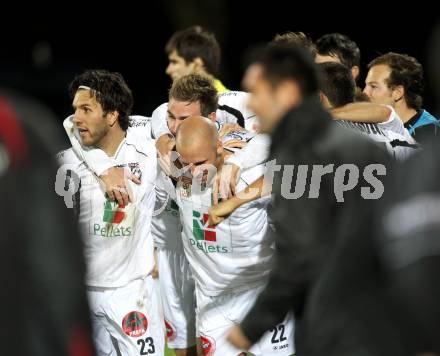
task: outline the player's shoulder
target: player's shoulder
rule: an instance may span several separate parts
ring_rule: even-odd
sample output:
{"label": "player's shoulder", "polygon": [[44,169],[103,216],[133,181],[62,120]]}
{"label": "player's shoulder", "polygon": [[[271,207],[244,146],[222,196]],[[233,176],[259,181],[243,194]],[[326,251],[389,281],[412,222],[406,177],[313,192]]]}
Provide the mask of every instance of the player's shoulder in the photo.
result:
{"label": "player's shoulder", "polygon": [[130,125],[127,130],[127,139],[132,140],[136,137],[140,140],[146,140],[151,139],[152,135],[152,131],[151,118],[149,117],[138,115],[131,115],[130,118]]}
{"label": "player's shoulder", "polygon": [[146,116],[136,115],[131,115],[130,118],[131,123],[131,127],[149,127],[151,124],[151,118]]}
{"label": "player's shoulder", "polygon": [[246,130],[237,131],[239,130],[235,131],[232,131],[223,136],[221,140],[223,144],[227,143],[228,141],[237,140],[248,142],[256,136],[256,133],[251,132]]}
{"label": "player's shoulder", "polygon": [[241,91],[230,91],[219,94],[218,99],[219,105],[230,103],[235,103],[242,102],[248,98],[249,94],[249,93]]}
{"label": "player's shoulder", "polygon": [[[155,157],[156,155],[155,141],[152,137],[151,130],[151,118],[142,116],[137,116],[138,120],[135,120],[139,125],[134,131],[133,126],[133,122],[131,127],[127,130],[126,143],[135,147],[139,151],[148,156]],[[139,128],[143,128],[140,131]]]}
{"label": "player's shoulder", "polygon": [[157,107],[153,112],[151,118],[153,120],[158,116],[163,116],[163,114],[167,112],[168,108],[168,102],[165,102]]}
{"label": "player's shoulder", "polygon": [[69,148],[61,151],[56,154],[56,158],[57,162],[61,165],[64,164],[69,164],[78,165],[82,163],[82,162],[77,156],[74,152],[72,147]]}

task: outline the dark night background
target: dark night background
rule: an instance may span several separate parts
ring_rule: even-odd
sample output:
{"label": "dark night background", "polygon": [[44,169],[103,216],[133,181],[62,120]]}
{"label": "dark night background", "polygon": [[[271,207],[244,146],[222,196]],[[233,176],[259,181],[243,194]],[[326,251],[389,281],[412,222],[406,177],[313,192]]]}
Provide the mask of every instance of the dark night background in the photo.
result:
{"label": "dark night background", "polygon": [[[239,89],[243,71],[242,59],[246,49],[254,44],[269,41],[275,34],[290,30],[306,32],[315,40],[325,33],[336,32],[344,33],[358,43],[362,54],[362,84],[366,72],[365,65],[379,54],[392,51],[414,55],[425,66],[429,53],[427,46],[428,40],[438,16],[435,4],[428,5],[418,2],[410,6],[403,3],[388,3],[354,2],[346,5],[328,3],[324,6],[314,1],[299,6],[298,2],[266,1],[259,4],[255,1],[225,1],[199,0],[179,1],[166,0],[162,1],[149,1],[139,5],[102,3],[91,10],[91,3],[73,2],[63,4],[63,9],[52,8],[49,13],[23,5],[22,11],[3,12],[0,27],[2,35],[2,45],[0,49],[0,84],[39,98],[49,106],[61,120],[70,113],[70,100],[67,94],[67,85],[74,75],[85,69],[102,68],[121,72],[134,92],[135,102],[134,113],[148,115],[160,104],[167,100],[167,90],[171,81],[165,73],[167,59],[164,50],[165,43],[174,31],[196,24],[202,25],[215,32],[223,51],[223,56],[220,77],[229,89]],[[434,103],[428,86],[424,105],[433,111]]]}

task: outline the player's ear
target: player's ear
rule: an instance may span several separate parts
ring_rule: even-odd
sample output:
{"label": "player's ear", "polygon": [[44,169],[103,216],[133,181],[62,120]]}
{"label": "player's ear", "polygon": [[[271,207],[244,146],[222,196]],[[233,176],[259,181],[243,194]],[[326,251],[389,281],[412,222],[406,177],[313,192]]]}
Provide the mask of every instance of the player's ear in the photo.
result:
{"label": "player's ear", "polygon": [[117,121],[119,117],[119,113],[116,111],[111,111],[113,112],[108,112],[106,116],[107,121],[109,125],[110,126],[114,126]]}
{"label": "player's ear", "polygon": [[360,68],[357,66],[353,66],[351,69],[351,73],[354,80],[355,80],[355,82],[358,77],[360,72]]}
{"label": "player's ear", "polygon": [[395,103],[396,102],[400,100],[404,97],[405,91],[403,86],[401,85],[396,85],[392,90],[392,97]]}
{"label": "player's ear", "polygon": [[296,81],[290,80],[285,80],[278,84],[276,91],[278,95],[279,100],[283,105],[288,107],[292,107],[298,103],[302,98],[301,91],[299,85]]}
{"label": "player's ear", "polygon": [[194,72],[198,74],[206,72],[205,66],[203,61],[200,57],[196,57],[192,62],[194,66]]}
{"label": "player's ear", "polygon": [[319,93],[319,97],[321,102],[325,108],[330,109],[332,107],[329,101],[327,96],[321,91]]}
{"label": "player's ear", "polygon": [[216,112],[211,112],[208,116],[209,119],[213,122],[215,122],[217,120],[216,116]]}

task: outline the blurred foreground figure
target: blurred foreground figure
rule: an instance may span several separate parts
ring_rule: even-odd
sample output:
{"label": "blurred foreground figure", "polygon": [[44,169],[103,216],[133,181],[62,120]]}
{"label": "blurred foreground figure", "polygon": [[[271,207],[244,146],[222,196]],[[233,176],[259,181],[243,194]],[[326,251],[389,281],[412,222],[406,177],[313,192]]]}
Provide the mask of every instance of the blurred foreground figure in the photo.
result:
{"label": "blurred foreground figure", "polygon": [[0,90],[0,193],[1,197],[0,216],[1,231],[0,238],[0,309],[1,323],[0,342],[2,355],[24,355],[49,356],[53,355],[88,356],[94,355],[92,347],[88,317],[88,309],[83,286],[84,268],[81,242],[72,213],[63,206],[63,199],[56,194],[54,185],[57,169],[54,158],[55,152],[60,149],[58,134],[53,128],[50,113],[38,104],[30,100],[15,96]]}
{"label": "blurred foreground figure", "polygon": [[[399,302],[401,323],[405,328],[407,339],[411,340],[410,345],[415,352],[431,352],[435,355],[440,355],[440,286],[436,277],[440,274],[440,172],[438,165],[440,158],[440,145],[438,139],[434,137],[427,143],[423,154],[416,155],[404,166],[396,172],[392,199],[387,205],[380,225],[384,236],[379,236],[381,244],[379,251],[383,257],[388,277],[392,283],[390,287],[393,299]],[[432,60],[429,68],[431,77],[435,79],[440,78],[440,22],[438,22],[429,49]],[[440,86],[437,79],[435,89],[437,112],[440,106]]]}
{"label": "blurred foreground figure", "polygon": [[[440,156],[440,145],[437,138],[433,137],[426,144],[424,150],[412,156],[402,165],[395,167],[390,175],[380,209],[367,211],[364,204],[345,215],[346,230],[335,253],[325,268],[311,296],[305,315],[306,324],[309,330],[313,330],[312,340],[317,340],[308,351],[308,355],[375,355],[440,355],[440,287],[437,280],[440,273],[440,171],[438,167]],[[437,41],[432,42],[438,47],[432,47],[430,52],[436,60],[431,63],[439,70],[440,48],[437,43],[440,36],[440,26],[437,32]],[[358,216],[363,216],[363,225],[360,229],[351,222]],[[432,74],[438,74],[432,67]]]}

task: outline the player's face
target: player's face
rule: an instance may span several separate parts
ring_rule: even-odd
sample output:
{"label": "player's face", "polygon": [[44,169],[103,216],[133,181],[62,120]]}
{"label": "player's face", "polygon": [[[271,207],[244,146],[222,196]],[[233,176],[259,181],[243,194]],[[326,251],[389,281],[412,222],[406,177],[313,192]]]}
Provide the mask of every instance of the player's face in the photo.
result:
{"label": "player's face", "polygon": [[108,132],[110,127],[107,121],[107,117],[104,113],[101,105],[96,101],[95,97],[91,97],[89,90],[80,89],[76,93],[73,101],[74,117],[73,121],[79,132],[83,145],[88,146],[99,146],[99,144]]}
{"label": "player's face", "polygon": [[166,69],[166,74],[170,76],[173,81],[183,76],[193,73],[195,65],[194,62],[187,63],[183,57],[179,56],[175,49],[168,55],[169,63]]}
{"label": "player's face", "polygon": [[168,109],[167,122],[169,130],[174,135],[176,134],[178,126],[187,118],[191,116],[201,116],[201,110],[199,101],[193,102],[179,101],[171,98],[168,104]]}
{"label": "player's face", "polygon": [[390,68],[386,65],[380,65],[372,66],[368,73],[367,77],[365,81],[365,87],[363,91],[369,98],[372,103],[379,104],[384,104],[394,106],[395,103],[392,96],[392,90],[387,85],[386,81],[389,77],[390,73]]}
{"label": "player's face", "polygon": [[202,141],[188,148],[182,147],[178,147],[179,156],[179,160],[183,166],[189,168],[192,176],[198,184],[210,185],[218,167],[220,151],[219,144],[216,145],[208,141]]}
{"label": "player's face", "polygon": [[260,64],[252,64],[247,70],[243,82],[244,87],[250,94],[247,105],[258,117],[260,121],[260,126],[261,132],[271,132],[283,115],[282,111],[277,95],[277,89],[275,88],[264,78],[263,69]]}

